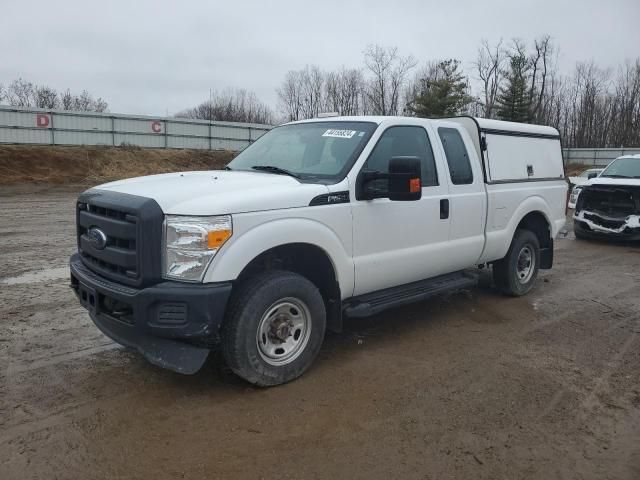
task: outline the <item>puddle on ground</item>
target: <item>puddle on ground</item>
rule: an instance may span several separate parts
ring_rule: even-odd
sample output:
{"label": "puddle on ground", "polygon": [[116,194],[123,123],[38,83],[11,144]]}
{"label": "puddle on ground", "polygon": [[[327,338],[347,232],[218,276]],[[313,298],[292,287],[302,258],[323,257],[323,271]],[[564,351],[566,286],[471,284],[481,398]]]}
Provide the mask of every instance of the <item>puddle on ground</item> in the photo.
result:
{"label": "puddle on ground", "polygon": [[27,284],[61,279],[69,277],[69,266],[61,267],[40,270],[28,272],[18,276],[2,278],[0,280],[0,284],[9,285]]}

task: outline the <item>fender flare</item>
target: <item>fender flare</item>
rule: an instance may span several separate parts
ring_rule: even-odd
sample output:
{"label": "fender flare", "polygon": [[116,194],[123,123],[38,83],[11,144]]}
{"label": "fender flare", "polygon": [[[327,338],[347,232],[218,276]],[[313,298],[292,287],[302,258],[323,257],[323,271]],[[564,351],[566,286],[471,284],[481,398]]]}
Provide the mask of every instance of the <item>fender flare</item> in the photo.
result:
{"label": "fender flare", "polygon": [[517,207],[506,226],[500,230],[491,232],[487,234],[487,241],[486,245],[494,244],[494,247],[486,250],[482,255],[483,261],[492,261],[501,259],[506,255],[516,231],[517,227],[526,215],[535,212],[542,214],[550,228],[550,237],[554,239],[557,233],[555,224],[551,220],[551,208],[544,198],[538,195],[532,195],[523,200]]}
{"label": "fender flare", "polygon": [[554,224],[551,220],[552,216],[550,207],[545,199],[537,194],[524,200],[517,208],[508,225],[512,238],[515,233],[516,228],[524,218],[527,215],[534,212],[538,212],[542,214],[550,228],[550,236],[555,238]]}
{"label": "fender flare", "polygon": [[229,244],[224,246],[209,266],[204,278],[204,282],[217,282],[232,281],[238,278],[243,269],[254,259],[266,251],[279,246],[296,243],[310,244],[324,251],[332,265],[338,282],[340,286],[342,299],[352,295],[354,284],[354,271],[352,258],[335,232],[322,223],[311,219],[292,218],[274,220],[260,224],[244,232],[237,238]]}

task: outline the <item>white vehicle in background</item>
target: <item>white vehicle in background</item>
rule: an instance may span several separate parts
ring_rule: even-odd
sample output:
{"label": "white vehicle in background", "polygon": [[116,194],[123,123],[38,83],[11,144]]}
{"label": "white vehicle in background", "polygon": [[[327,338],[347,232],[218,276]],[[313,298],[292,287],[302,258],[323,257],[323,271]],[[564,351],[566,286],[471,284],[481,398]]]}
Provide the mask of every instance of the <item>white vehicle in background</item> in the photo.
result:
{"label": "white vehicle in background", "polygon": [[588,180],[597,176],[605,169],[603,168],[589,168],[580,173],[581,174],[577,176],[573,176],[569,177],[569,181],[572,186],[580,185]]}
{"label": "white vehicle in background", "polygon": [[591,179],[580,186],[581,190],[576,202],[574,217],[574,232],[577,238],[584,239],[633,240],[640,240],[640,155],[626,155],[618,158],[611,162],[598,177]]}
{"label": "white vehicle in background", "polygon": [[362,116],[318,119],[291,123],[272,129],[238,155],[224,170],[165,174],[113,182],[87,190],[77,199],[77,253],[70,258],[71,284],[96,325],[115,341],[139,350],[151,363],[183,373],[195,373],[204,363],[212,347],[219,344],[226,362],[237,375],[256,385],[269,386],[291,381],[307,370],[320,350],[326,329],[341,331],[343,315],[359,317],[477,283],[476,265],[492,264],[495,284],[502,293],[515,296],[526,294],[533,286],[539,270],[552,267],[554,239],[565,223],[566,187],[559,135],[555,128],[465,117],[433,120],[415,118]]}
{"label": "white vehicle in background", "polygon": [[576,202],[581,189],[580,185],[584,184],[584,183],[593,178],[597,177],[605,168],[591,168],[582,172],[579,176],[575,176],[569,177],[571,190],[568,204],[568,208],[575,209]]}

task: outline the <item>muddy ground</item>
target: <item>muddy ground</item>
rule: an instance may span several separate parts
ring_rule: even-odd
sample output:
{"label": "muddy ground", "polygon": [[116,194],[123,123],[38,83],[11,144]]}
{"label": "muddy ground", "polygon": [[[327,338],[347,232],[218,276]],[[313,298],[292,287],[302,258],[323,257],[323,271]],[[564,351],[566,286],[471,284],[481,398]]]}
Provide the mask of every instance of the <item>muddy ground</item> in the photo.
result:
{"label": "muddy ground", "polygon": [[182,376],[151,366],[138,355],[118,347],[96,329],[67,286],[67,258],[74,250],[74,197],[78,188],[2,187],[0,193],[0,475],[2,479],[202,478],[305,479],[321,478],[484,479],[640,479],[640,247],[576,241],[571,234],[557,241],[555,269],[543,272],[534,291],[524,298],[504,298],[485,286],[384,313],[365,320],[348,320],[344,335],[329,335],[315,365],[303,378],[284,386],[265,390],[253,388],[231,376],[216,358],[195,376]]}

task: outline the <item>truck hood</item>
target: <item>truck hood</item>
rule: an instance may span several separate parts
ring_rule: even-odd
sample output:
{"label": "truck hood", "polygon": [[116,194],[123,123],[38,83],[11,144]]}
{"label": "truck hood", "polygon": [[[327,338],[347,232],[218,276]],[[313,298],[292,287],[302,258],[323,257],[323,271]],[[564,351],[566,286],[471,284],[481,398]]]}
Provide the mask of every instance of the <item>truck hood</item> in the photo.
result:
{"label": "truck hood", "polygon": [[596,185],[626,186],[640,186],[640,179],[638,179],[626,178],[628,179],[620,178],[596,177],[580,184],[581,187]]}
{"label": "truck hood", "polygon": [[195,171],[192,172],[173,173],[139,177],[103,184],[93,189],[125,193],[154,199],[166,214],[191,215],[214,215],[240,213],[308,206],[310,201],[316,196],[328,193],[328,189],[325,185],[302,183],[290,176],[258,172],[222,171]]}

